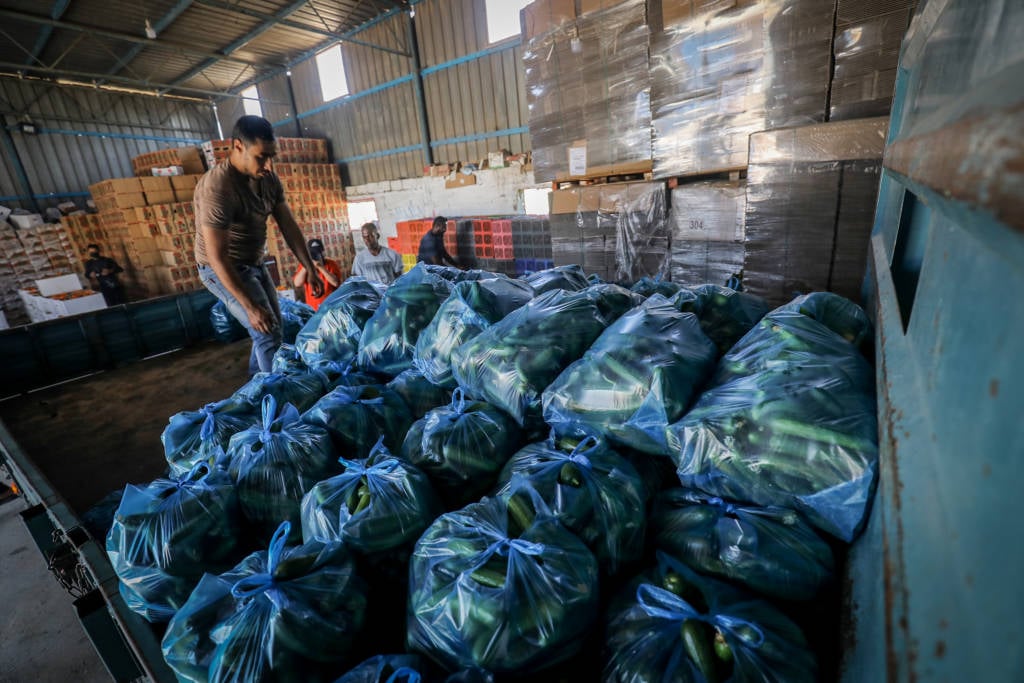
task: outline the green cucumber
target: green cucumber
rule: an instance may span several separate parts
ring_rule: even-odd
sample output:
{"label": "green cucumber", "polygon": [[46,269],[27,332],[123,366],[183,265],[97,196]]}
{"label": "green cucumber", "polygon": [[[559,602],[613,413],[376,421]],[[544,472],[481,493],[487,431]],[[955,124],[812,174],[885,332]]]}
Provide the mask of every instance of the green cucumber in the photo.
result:
{"label": "green cucumber", "polygon": [[559,484],[570,486],[574,488],[581,488],[583,484],[582,474],[573,462],[565,462],[560,469],[558,479]]}
{"label": "green cucumber", "polygon": [[691,619],[683,622],[680,630],[685,652],[707,683],[719,683],[719,677],[711,643],[710,628],[708,624]]}

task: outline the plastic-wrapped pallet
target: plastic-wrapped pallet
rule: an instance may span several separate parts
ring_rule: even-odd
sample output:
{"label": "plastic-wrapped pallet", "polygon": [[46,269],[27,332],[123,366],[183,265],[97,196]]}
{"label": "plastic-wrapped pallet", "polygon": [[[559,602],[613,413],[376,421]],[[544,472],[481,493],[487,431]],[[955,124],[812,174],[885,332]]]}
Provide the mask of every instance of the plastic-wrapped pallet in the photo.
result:
{"label": "plastic-wrapped pallet", "polygon": [[688,287],[706,283],[724,285],[732,275],[743,269],[744,251],[744,218],[746,202],[745,180],[734,181],[709,181],[681,185],[671,190],[671,217],[672,235],[671,258],[671,281]]}
{"label": "plastic-wrapped pallet", "polygon": [[747,164],[748,135],[756,131],[825,121],[835,0],[739,0],[729,3],[701,3],[710,9],[695,9],[691,3],[663,2],[664,31],[653,38],[651,52],[651,104],[654,130],[653,151],[655,177],[679,176],[742,168]]}
{"label": "plastic-wrapped pallet", "polygon": [[550,13],[541,19],[526,10],[523,19],[528,38],[523,53],[535,179],[543,181],[564,177],[610,174],[639,163],[642,171],[650,166],[650,79],[648,59],[650,35],[644,0],[627,0],[617,3],[584,2],[582,15],[576,19],[572,3],[536,3]]}
{"label": "plastic-wrapped pallet", "polygon": [[838,0],[836,11],[836,28],[834,46],[835,67],[830,96],[830,120],[842,120],[887,115],[890,110],[895,84],[900,48],[918,0],[893,0],[880,4],[871,0]]}
{"label": "plastic-wrapped pallet", "polygon": [[795,293],[829,289],[857,301],[864,273],[885,139],[888,128],[887,116],[758,133],[751,136],[745,221],[746,246],[744,283],[747,290],[775,305],[789,301]]}

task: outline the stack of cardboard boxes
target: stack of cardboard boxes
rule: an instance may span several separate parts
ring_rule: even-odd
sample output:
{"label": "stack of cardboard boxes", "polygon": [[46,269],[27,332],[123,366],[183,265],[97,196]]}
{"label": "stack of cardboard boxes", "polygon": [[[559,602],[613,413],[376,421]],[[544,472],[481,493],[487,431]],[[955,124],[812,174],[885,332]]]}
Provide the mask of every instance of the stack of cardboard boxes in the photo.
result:
{"label": "stack of cardboard boxes", "polygon": [[[176,173],[181,174],[201,174],[206,170],[200,150],[196,147],[182,147],[182,148],[159,150],[139,155],[132,159],[133,172],[135,176],[143,177],[152,176],[157,173],[162,174]],[[154,173],[154,169],[180,169],[180,173],[176,171],[159,170]]]}
{"label": "stack of cardboard boxes", "polygon": [[30,290],[36,285],[36,281],[81,272],[82,268],[71,242],[61,224],[41,224],[30,227],[14,229],[4,221],[0,221],[0,305],[10,326],[31,322],[18,290]]}

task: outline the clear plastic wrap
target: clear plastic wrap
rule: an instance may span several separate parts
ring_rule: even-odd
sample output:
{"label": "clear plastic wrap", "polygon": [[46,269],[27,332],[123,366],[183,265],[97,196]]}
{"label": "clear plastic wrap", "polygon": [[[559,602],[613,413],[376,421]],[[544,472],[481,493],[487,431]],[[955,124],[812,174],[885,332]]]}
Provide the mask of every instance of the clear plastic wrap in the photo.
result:
{"label": "clear plastic wrap", "polygon": [[205,405],[197,411],[185,411],[172,416],[161,435],[165,458],[170,466],[171,475],[177,477],[186,474],[200,461],[210,462],[219,450],[226,450],[230,439],[234,434],[259,422],[259,413],[253,405],[243,400],[231,398]]}
{"label": "clear plastic wrap", "polygon": [[682,285],[655,277],[643,277],[630,287],[630,291],[638,294],[646,298],[659,294],[669,299],[676,294],[682,289]]}
{"label": "clear plastic wrap", "polygon": [[746,168],[749,135],[757,131],[824,121],[830,79],[834,0],[751,0],[741,2],[715,3],[691,16],[667,16],[681,3],[665,3],[665,30],[652,41],[651,55],[654,177],[682,176]]}
{"label": "clear plastic wrap", "polygon": [[[701,328],[717,347],[720,354],[725,354],[770,311],[767,304],[756,296],[716,285],[702,285],[691,290],[696,297],[693,308],[700,320]],[[691,310],[687,302],[676,302],[680,310]]]}
{"label": "clear plastic wrap", "polygon": [[854,121],[844,121],[776,131],[766,131],[751,135],[745,222],[746,245],[744,267],[744,287],[773,305],[783,304],[799,293],[837,288],[845,295],[858,298],[865,267],[888,121],[887,117]]}
{"label": "clear plastic wrap", "polygon": [[494,676],[479,669],[462,670],[448,676],[428,660],[416,654],[397,654],[393,655],[379,655],[365,660],[333,683],[494,683]]}
{"label": "clear plastic wrap", "polygon": [[547,442],[528,445],[513,456],[503,468],[499,481],[498,496],[506,500],[524,488],[536,493],[555,517],[589,547],[594,554],[602,571],[612,575],[639,559],[644,548],[644,534],[646,523],[645,488],[640,475],[629,461],[592,437],[582,440],[569,451],[562,450],[553,435]]}
{"label": "clear plastic wrap", "polygon": [[534,295],[533,288],[525,282],[502,277],[457,283],[428,326],[421,332],[416,344],[415,366],[430,382],[453,390],[457,385],[451,369],[451,354],[456,347],[469,340],[516,309],[527,303]]}
{"label": "clear plastic wrap", "polygon": [[[626,0],[606,9],[585,14],[573,23],[564,23],[527,41],[523,51],[528,113],[535,178],[541,182],[569,176],[612,174],[634,166],[640,171],[650,169],[651,149],[650,75],[648,65],[650,31],[646,21],[646,9],[644,0]],[[577,160],[570,164],[570,154]]]}
{"label": "clear plastic wrap", "polygon": [[395,459],[379,440],[367,460],[340,460],[345,472],[316,484],[303,499],[301,513],[303,541],[344,542],[357,551],[366,554],[393,551],[412,544],[442,511],[440,502],[426,475],[411,464]]}
{"label": "clear plastic wrap", "polygon": [[418,420],[435,408],[446,405],[451,399],[452,393],[447,389],[433,383],[426,378],[421,371],[414,367],[401,373],[387,384],[386,388],[398,394],[404,401],[413,420]]}
{"label": "clear plastic wrap", "polygon": [[272,396],[266,396],[262,404],[262,423],[238,433],[231,438],[228,454],[232,476],[235,480],[243,513],[249,521],[268,536],[285,520],[294,522],[296,538],[300,530],[300,503],[306,492],[315,484],[340,470],[327,431],[320,427],[302,422],[298,410],[290,404],[284,404],[278,414],[278,404]]}
{"label": "clear plastic wrap", "polygon": [[584,544],[550,515],[542,513],[524,523],[516,521],[503,501],[489,498],[438,518],[418,541],[411,560],[408,646],[449,667],[479,667],[497,674],[508,673],[525,674],[563,661],[577,652],[598,613],[598,569],[596,560]]}
{"label": "clear plastic wrap", "polygon": [[667,277],[669,273],[671,226],[667,216],[667,199],[665,183],[631,183],[627,194],[616,208],[615,219],[616,232],[615,249],[615,271],[617,279],[631,282],[643,277]]}
{"label": "clear plastic wrap", "polygon": [[398,449],[413,420],[404,401],[398,394],[380,385],[337,386],[302,415],[302,422],[325,429],[330,435],[335,450],[340,456],[349,460],[360,460],[368,457],[377,441],[382,437],[387,448]]}
{"label": "clear plastic wrap", "polygon": [[290,403],[300,411],[304,411],[314,404],[328,390],[329,380],[325,374],[314,369],[300,374],[288,373],[257,373],[244,385],[235,392],[232,397],[249,403],[255,407],[259,407],[266,396],[272,396],[278,404]]}
{"label": "clear plastic wrap", "polygon": [[580,359],[569,366],[545,390],[542,397],[544,418],[557,434],[565,436],[595,435],[650,454],[669,455],[665,437],[665,428],[680,418],[713,370],[718,356],[717,348],[702,331],[696,314],[680,312],[677,302],[656,294],[609,326]]}
{"label": "clear plastic wrap", "polygon": [[579,291],[589,286],[586,275],[581,267],[575,263],[571,265],[558,266],[530,274],[522,279],[533,288],[536,296],[552,290]]}
{"label": "clear plastic wrap", "polygon": [[791,601],[811,600],[828,583],[834,579],[835,565],[831,548],[795,511],[778,507],[759,507],[734,504],[678,487],[661,493],[655,500],[650,520],[651,534],[656,547],[702,573],[726,578],[768,597]]}
{"label": "clear plastic wrap", "polygon": [[388,288],[380,305],[366,324],[359,342],[358,364],[365,370],[390,377],[394,377],[412,366],[418,337],[422,330],[428,326],[440,306],[451,293],[452,283],[433,270],[421,263],[397,280]]}
{"label": "clear plastic wrap", "polygon": [[314,314],[314,310],[307,304],[280,296],[278,301],[281,314],[282,332],[282,339],[284,344],[294,344],[297,336],[304,326]]}
{"label": "clear plastic wrap", "polygon": [[402,456],[428,474],[432,483],[445,500],[449,509],[453,509],[477,499],[492,487],[500,470],[519,446],[522,436],[518,425],[502,412],[483,402],[466,400],[461,389],[456,389],[450,405],[433,409],[410,428],[402,448]]}
{"label": "clear plastic wrap", "polygon": [[882,5],[870,0],[837,0],[836,25],[833,51],[835,64],[830,97],[830,120],[855,119],[888,115],[891,106],[901,45],[917,4],[917,0],[892,0]]}
{"label": "clear plastic wrap", "polygon": [[291,547],[284,546],[291,527],[286,521],[275,531],[268,550],[253,553],[227,573],[205,575],[188,600],[171,621],[162,640],[163,657],[181,682],[208,683],[319,680],[323,665],[342,661],[348,654],[364,620],[366,608],[365,583],[356,574],[354,561],[344,544],[313,542]]}
{"label": "clear plastic wrap", "polygon": [[722,359],[711,385],[688,414],[666,430],[682,485],[735,501],[792,508],[802,512],[815,527],[849,543],[859,533],[873,496],[878,464],[878,436],[873,370],[856,348],[820,322],[796,312],[779,310],[770,313]]}
{"label": "clear plastic wrap", "polygon": [[120,580],[120,591],[128,607],[151,622],[166,622],[183,605],[205,571],[221,571],[231,566],[238,558],[241,516],[237,494],[231,478],[224,472],[201,463],[180,479],[158,479],[145,486],[127,485],[106,539],[106,550],[112,566]]}
{"label": "clear plastic wrap", "polygon": [[318,310],[305,324],[296,337],[295,345],[306,365],[315,366],[322,361],[331,361],[345,364],[354,360],[358,352],[358,346],[363,328],[380,304],[386,288],[383,284],[370,282],[359,276],[349,278],[336,290],[322,302]]}
{"label": "clear plastic wrap", "polygon": [[829,292],[815,292],[797,298],[778,309],[797,312],[816,320],[858,348],[873,338],[873,327],[864,310],[847,299]]}
{"label": "clear plastic wrap", "polygon": [[245,327],[236,319],[231,314],[223,302],[218,301],[210,308],[210,320],[214,331],[214,335],[217,340],[223,343],[231,343],[248,337],[248,333]]}
{"label": "clear plastic wrap", "polygon": [[571,363],[579,358],[609,323],[587,290],[574,293],[554,290],[540,296],[512,313],[454,351],[452,355],[452,367],[459,385],[472,396],[483,399],[508,413],[521,425],[540,415],[541,392]]}
{"label": "clear plastic wrap", "polygon": [[661,683],[671,681],[702,683],[714,681],[762,681],[766,683],[811,683],[818,680],[817,663],[800,628],[775,607],[723,582],[700,576],[666,555],[658,553],[658,567],[631,583],[613,604],[605,640],[607,657],[602,680],[611,683]]}
{"label": "clear plastic wrap", "polygon": [[694,286],[706,283],[722,285],[744,268],[744,223],[746,200],[746,182],[721,180],[682,184],[671,190],[671,204],[670,219],[672,227],[671,276],[673,282],[685,286]]}

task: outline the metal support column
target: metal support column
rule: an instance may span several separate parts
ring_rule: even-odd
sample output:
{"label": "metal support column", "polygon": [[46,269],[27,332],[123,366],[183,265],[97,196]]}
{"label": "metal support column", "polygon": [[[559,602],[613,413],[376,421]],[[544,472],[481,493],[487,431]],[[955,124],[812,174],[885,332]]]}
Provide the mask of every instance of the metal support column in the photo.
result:
{"label": "metal support column", "polygon": [[290,104],[293,118],[296,130],[296,137],[303,137],[302,127],[298,117],[298,111],[292,80],[291,72],[289,70],[286,74],[286,81]]}
{"label": "metal support column", "polygon": [[424,165],[433,165],[433,157],[431,148],[421,66],[418,47],[418,41],[415,26],[415,20],[411,12],[407,14],[407,39],[413,71],[416,100],[420,131]]}
{"label": "metal support column", "polygon": [[9,155],[14,164],[16,172],[24,193],[36,213],[41,213],[34,191],[28,178],[26,170],[10,131],[3,124],[3,137],[5,145],[8,149]]}

